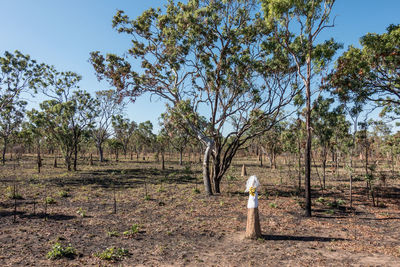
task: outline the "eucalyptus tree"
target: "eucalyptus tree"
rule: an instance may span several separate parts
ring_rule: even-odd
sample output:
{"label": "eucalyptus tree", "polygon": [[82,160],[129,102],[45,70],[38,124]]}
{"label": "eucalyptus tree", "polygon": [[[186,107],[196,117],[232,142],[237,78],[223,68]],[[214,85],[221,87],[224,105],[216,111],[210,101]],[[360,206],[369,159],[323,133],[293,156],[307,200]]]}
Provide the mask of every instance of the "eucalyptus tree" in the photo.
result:
{"label": "eucalyptus tree", "polygon": [[270,162],[270,167],[271,169],[275,169],[277,168],[276,163],[276,156],[283,152],[282,135],[283,130],[285,126],[283,123],[277,123],[268,131],[262,135],[260,141],[261,145],[262,153],[266,153],[268,155]]}
{"label": "eucalyptus tree", "polygon": [[170,137],[167,132],[165,128],[162,128],[155,138],[155,146],[157,151],[157,155],[160,154],[161,154],[161,169],[164,170],[165,170],[165,152],[168,147],[170,143]]}
{"label": "eucalyptus tree", "polygon": [[168,111],[160,115],[160,124],[163,128],[165,134],[169,137],[168,139],[169,143],[175,150],[179,152],[179,164],[183,166],[183,152],[189,143],[189,139],[191,138],[191,134],[186,127],[182,127],[181,121],[179,120],[180,116],[176,116],[173,112],[168,112]]}
{"label": "eucalyptus tree", "polygon": [[330,16],[335,0],[261,0],[264,16],[267,23],[267,27],[273,32],[273,38],[279,45],[283,49],[288,53],[295,63],[297,73],[302,80],[306,98],[306,108],[305,113],[307,138],[305,152],[305,197],[306,203],[305,212],[305,216],[311,217],[311,154],[312,144],[311,121],[311,108],[312,96],[311,87],[314,80],[321,72],[327,68],[335,53],[341,46],[332,39],[319,43],[317,39],[322,31],[326,28],[334,26],[330,21]]}
{"label": "eucalyptus tree", "polygon": [[[241,0],[223,1],[189,0],[186,4],[169,1],[164,12],[160,9],[149,9],[136,19],[132,20],[122,11],[118,11],[113,20],[113,27],[120,33],[124,33],[132,37],[132,46],[127,52],[128,58],[111,54],[103,55],[98,51],[91,54],[91,60],[99,79],[106,79],[123,95],[133,99],[147,92],[157,96],[169,104],[182,116],[186,128],[194,132],[204,147],[203,178],[206,194],[219,193],[221,179],[228,169],[237,150],[250,139],[267,131],[273,126],[284,106],[288,104],[297,90],[293,69],[282,52],[279,58],[272,59],[271,55],[273,47],[267,37],[265,22],[257,12],[260,8],[256,0],[247,1]],[[211,187],[209,167],[210,155],[213,161],[213,177],[214,191]],[[198,122],[199,117],[207,117],[207,127],[203,128]],[[256,123],[261,126],[256,131],[249,132]],[[140,70],[134,70],[134,65],[142,66]],[[261,123],[268,120],[268,124]]]}
{"label": "eucalyptus tree", "polygon": [[45,128],[45,133],[55,140],[64,156],[66,167],[70,171],[73,163],[73,170],[77,170],[77,165],[79,146],[85,133],[93,128],[95,113],[95,101],[87,92],[80,90],[78,84],[82,77],[77,74],[72,72],[57,72],[54,67],[48,67],[42,79],[42,92],[51,99],[43,101],[40,105],[41,112],[34,109],[30,113],[30,118]]}
{"label": "eucalyptus tree", "polygon": [[343,99],[355,102],[364,103],[367,101],[372,102],[384,108],[384,112],[394,118],[398,118],[400,114],[399,105],[400,101],[400,25],[390,25],[384,34],[369,33],[360,38],[361,49],[351,46],[337,59],[336,66],[330,77],[331,84],[335,87],[335,92]]}
{"label": "eucalyptus tree", "polygon": [[146,122],[139,123],[137,127],[134,131],[133,134],[137,151],[137,153],[142,152],[144,152],[153,146],[154,146],[156,140],[156,136],[153,132],[153,124],[149,121],[144,121]]}
{"label": "eucalyptus tree", "polygon": [[114,131],[114,135],[117,140],[121,143],[125,158],[126,157],[127,152],[129,144],[131,141],[132,136],[133,136],[138,126],[137,125],[134,121],[131,121],[127,118],[123,118],[121,115],[117,114],[112,116],[112,124]]}
{"label": "eucalyptus tree", "polygon": [[3,57],[0,57],[0,110],[4,110],[11,106],[17,101],[18,101],[22,92],[36,89],[37,85],[40,80],[43,69],[43,64],[39,64],[34,60],[31,59],[29,55],[23,55],[20,51],[16,50],[14,54],[7,51],[5,52]]}
{"label": "eucalyptus tree", "polygon": [[6,153],[9,142],[11,136],[16,134],[24,118],[25,108],[27,102],[19,100],[17,101],[14,100],[14,103],[8,103],[8,105],[3,106],[0,110],[0,137],[3,142],[2,157],[2,163],[4,166],[6,159]]}
{"label": "eucalyptus tree", "polygon": [[321,148],[321,152],[323,175],[323,187],[325,190],[326,178],[326,165],[328,153],[331,151],[335,155],[337,166],[338,164],[338,160],[337,151],[347,143],[344,139],[349,137],[349,123],[345,117],[344,111],[342,106],[332,109],[332,105],[335,101],[331,98],[324,99],[322,96],[319,96],[314,103],[311,115],[312,120],[313,132],[317,138],[317,143]]}
{"label": "eucalyptus tree", "polygon": [[[95,101],[96,109],[95,126],[92,132],[92,136],[94,140],[97,149],[99,153],[100,162],[104,162],[103,148],[104,142],[110,137],[112,133],[111,128],[113,122],[113,118],[118,115],[122,113],[125,106],[125,103],[121,101],[118,95],[112,90],[106,90],[102,91],[97,91],[95,96],[96,102]],[[126,154],[126,144],[124,148],[125,156]],[[125,144],[127,143],[123,142],[121,143]]]}

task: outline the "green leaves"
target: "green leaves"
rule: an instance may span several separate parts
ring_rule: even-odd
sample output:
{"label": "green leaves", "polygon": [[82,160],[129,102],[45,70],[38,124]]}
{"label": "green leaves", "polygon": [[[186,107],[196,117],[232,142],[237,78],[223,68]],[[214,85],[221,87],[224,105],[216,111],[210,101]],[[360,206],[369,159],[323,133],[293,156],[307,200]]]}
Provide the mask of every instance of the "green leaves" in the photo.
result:
{"label": "green leaves", "polygon": [[396,106],[400,103],[400,74],[399,70],[400,60],[400,25],[391,25],[387,28],[387,32],[382,34],[368,33],[360,39],[361,49],[350,46],[337,61],[336,68],[330,77],[331,84],[335,89],[335,93],[340,97],[342,101],[352,101],[362,103],[366,101],[374,101],[379,105],[385,107],[383,112],[389,114],[389,113],[396,114],[397,112]]}

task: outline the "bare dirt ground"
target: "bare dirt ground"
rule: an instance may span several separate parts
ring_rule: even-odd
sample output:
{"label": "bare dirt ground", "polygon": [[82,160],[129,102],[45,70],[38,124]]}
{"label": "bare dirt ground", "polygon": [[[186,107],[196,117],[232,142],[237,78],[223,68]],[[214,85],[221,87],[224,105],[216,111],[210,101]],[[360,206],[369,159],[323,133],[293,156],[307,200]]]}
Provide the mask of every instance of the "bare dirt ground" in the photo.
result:
{"label": "bare dirt ground", "polygon": [[[240,176],[241,162],[237,161],[222,183],[222,194],[210,197],[204,197],[198,164],[187,167],[168,162],[166,171],[161,171],[159,165],[151,161],[134,161],[110,162],[93,166],[81,165],[78,172],[66,172],[63,167],[53,168],[49,157],[40,175],[35,173],[32,158],[25,158],[18,167],[10,163],[0,168],[0,266],[212,266],[400,266],[400,205],[400,187],[397,179],[389,179],[379,192],[379,207],[374,207],[367,197],[364,181],[355,181],[354,210],[349,210],[347,179],[330,175],[324,197],[320,194],[318,178],[313,178],[313,218],[303,217],[303,197],[297,193],[295,185],[297,181],[284,169],[272,170],[268,167],[259,167],[256,160],[246,162],[248,174],[257,174],[262,184],[259,202],[260,219],[263,237],[257,240],[245,240],[247,194],[243,193],[246,178]],[[47,254],[56,242],[74,247],[77,255],[73,258],[47,259]],[[96,254],[112,247],[125,249],[130,253],[113,261],[100,259]],[[17,200],[16,214],[13,200],[9,196],[14,184],[21,199]],[[46,214],[44,200],[50,196],[56,203],[47,205]],[[127,232],[133,225],[138,225],[138,233]],[[116,213],[114,213],[114,188],[116,203]]]}

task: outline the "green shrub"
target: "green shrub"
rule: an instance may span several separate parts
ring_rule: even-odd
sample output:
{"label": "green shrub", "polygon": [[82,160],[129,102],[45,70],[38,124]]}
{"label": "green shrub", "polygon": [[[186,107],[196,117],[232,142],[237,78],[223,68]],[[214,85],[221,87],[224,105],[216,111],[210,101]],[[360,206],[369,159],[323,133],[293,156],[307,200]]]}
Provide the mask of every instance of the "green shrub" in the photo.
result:
{"label": "green shrub", "polygon": [[58,241],[47,254],[47,258],[51,260],[57,259],[65,257],[66,258],[74,258],[76,255],[76,250],[70,245],[66,247],[63,247]]}
{"label": "green shrub", "polygon": [[65,191],[66,190],[62,190],[58,192],[58,195],[63,198],[65,198],[70,197],[70,196],[69,192]]}
{"label": "green shrub", "polygon": [[86,211],[85,211],[80,207],[77,211],[76,213],[80,215],[82,217],[86,217]]}
{"label": "green shrub", "polygon": [[197,188],[193,188],[192,191],[193,193],[198,194],[200,193],[200,190]]}
{"label": "green shrub", "polygon": [[120,233],[119,232],[114,230],[115,231],[110,231],[106,234],[110,237],[119,237],[120,235]]}
{"label": "green shrub", "polygon": [[140,225],[138,224],[133,224],[131,227],[131,229],[124,232],[123,231],[123,235],[134,235],[138,233],[140,228]]}
{"label": "green shrub", "polygon": [[276,203],[271,202],[270,204],[269,202],[269,207],[273,208],[277,208],[278,207]]}
{"label": "green shrub", "polygon": [[121,248],[111,247],[113,248],[108,248],[102,252],[96,253],[94,255],[99,258],[103,260],[116,261],[122,260],[122,258],[129,255],[129,253],[127,249]]}
{"label": "green shrub", "polygon": [[54,198],[50,197],[46,197],[45,199],[45,203],[48,204],[56,204],[56,202]]}
{"label": "green shrub", "polygon": [[22,195],[17,192],[14,192],[14,188],[12,186],[8,186],[6,189],[7,193],[7,197],[10,199],[14,199],[21,200],[23,199]]}

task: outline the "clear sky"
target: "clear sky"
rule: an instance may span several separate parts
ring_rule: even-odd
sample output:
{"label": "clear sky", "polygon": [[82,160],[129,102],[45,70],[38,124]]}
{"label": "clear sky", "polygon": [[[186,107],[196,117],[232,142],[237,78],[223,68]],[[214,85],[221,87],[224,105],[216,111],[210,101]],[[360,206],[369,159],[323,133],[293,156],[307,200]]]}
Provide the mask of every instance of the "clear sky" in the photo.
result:
{"label": "clear sky", "polygon": [[[73,71],[83,76],[80,87],[92,93],[98,90],[108,89],[107,84],[98,82],[95,76],[94,71],[88,60],[90,52],[99,50],[104,53],[110,52],[120,54],[130,46],[130,39],[126,36],[116,33],[111,26],[111,20],[117,9],[122,9],[132,18],[139,16],[143,11],[151,7],[160,7],[167,3],[167,0],[0,0],[0,54],[3,55],[5,51],[19,50],[40,62],[53,65],[60,71]],[[400,0],[337,0],[332,14],[336,17],[334,28],[327,29],[321,36],[326,39],[333,37],[339,42],[343,43],[345,48],[352,44],[358,46],[358,38],[369,32],[383,33],[389,24],[400,24]],[[127,114],[129,118],[137,122],[151,121],[158,130],[158,117],[165,108],[163,103],[150,100],[149,96],[143,96],[134,103],[128,105]],[[42,100],[36,98],[31,101],[33,106]]]}

